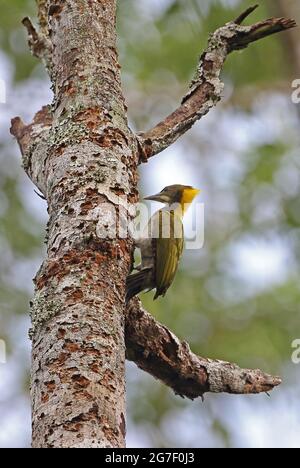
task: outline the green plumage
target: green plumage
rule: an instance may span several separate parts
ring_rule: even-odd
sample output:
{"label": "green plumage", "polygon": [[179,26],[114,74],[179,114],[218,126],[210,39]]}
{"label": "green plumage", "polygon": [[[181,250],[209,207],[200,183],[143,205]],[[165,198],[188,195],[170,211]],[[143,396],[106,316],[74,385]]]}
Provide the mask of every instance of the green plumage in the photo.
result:
{"label": "green plumage", "polygon": [[[160,296],[164,296],[166,292],[171,285],[176,274],[180,258],[182,254],[184,241],[183,240],[183,225],[180,217],[175,214],[174,211],[161,210],[158,212],[160,227],[160,234],[158,238],[154,239],[155,251],[155,281],[156,293],[154,299]],[[164,228],[168,229],[169,228],[170,232],[163,232]],[[170,233],[169,237],[166,236]]]}

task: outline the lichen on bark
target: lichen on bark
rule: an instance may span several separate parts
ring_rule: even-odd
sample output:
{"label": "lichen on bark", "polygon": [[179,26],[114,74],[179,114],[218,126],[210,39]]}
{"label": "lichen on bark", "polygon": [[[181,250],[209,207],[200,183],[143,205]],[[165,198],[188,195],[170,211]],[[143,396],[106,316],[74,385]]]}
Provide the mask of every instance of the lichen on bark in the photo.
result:
{"label": "lichen on bark", "polygon": [[54,98],[52,105],[37,116],[33,124],[27,127],[19,119],[13,124],[23,155],[23,164],[28,174],[47,199],[49,216],[47,231],[47,255],[35,279],[35,291],[31,313],[32,323],[31,336],[33,341],[32,366],[33,447],[74,447],[78,446],[115,447],[125,446],[125,388],[124,298],[125,280],[131,264],[131,243],[121,238],[101,238],[98,234],[108,221],[99,208],[103,203],[118,211],[122,196],[136,200],[137,166],[137,149],[136,138],[128,127],[117,58],[115,22],[116,0],[93,2],[82,0],[61,2],[50,0],[47,5],[42,1],[38,2],[42,34],[50,40],[52,50],[50,76],[53,84]]}

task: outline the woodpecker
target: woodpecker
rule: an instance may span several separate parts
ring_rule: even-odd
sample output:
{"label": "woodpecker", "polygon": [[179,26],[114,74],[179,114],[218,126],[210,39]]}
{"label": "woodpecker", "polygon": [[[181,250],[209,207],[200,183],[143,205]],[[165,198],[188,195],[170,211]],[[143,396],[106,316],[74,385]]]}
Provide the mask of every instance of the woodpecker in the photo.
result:
{"label": "woodpecker", "polygon": [[190,186],[176,184],[166,187],[158,194],[146,197],[145,200],[151,200],[160,202],[166,205],[151,217],[145,230],[141,238],[136,241],[136,246],[140,248],[141,254],[141,264],[134,269],[139,271],[132,274],[127,277],[126,302],[136,295],[143,291],[149,291],[156,288],[154,300],[160,296],[164,296],[171,285],[174,279],[183,250],[184,238],[184,232],[182,219],[189,206],[200,191]]}

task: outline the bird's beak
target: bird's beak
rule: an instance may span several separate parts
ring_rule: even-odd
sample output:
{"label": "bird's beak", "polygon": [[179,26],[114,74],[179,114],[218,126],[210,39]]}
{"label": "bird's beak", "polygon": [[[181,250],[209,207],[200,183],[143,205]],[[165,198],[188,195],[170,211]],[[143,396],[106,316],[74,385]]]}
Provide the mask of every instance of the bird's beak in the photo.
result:
{"label": "bird's beak", "polygon": [[146,200],[156,201],[159,202],[163,203],[167,203],[168,201],[166,196],[160,193],[153,195],[143,198]]}

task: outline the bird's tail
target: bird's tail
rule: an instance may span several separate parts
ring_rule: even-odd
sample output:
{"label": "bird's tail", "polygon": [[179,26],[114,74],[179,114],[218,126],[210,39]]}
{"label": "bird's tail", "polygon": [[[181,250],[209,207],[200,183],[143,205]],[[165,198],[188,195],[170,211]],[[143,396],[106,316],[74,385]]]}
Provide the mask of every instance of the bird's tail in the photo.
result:
{"label": "bird's tail", "polygon": [[151,270],[152,269],[148,268],[135,273],[128,276],[126,282],[126,303],[133,297],[149,287],[149,279],[151,279],[152,273],[151,275]]}

